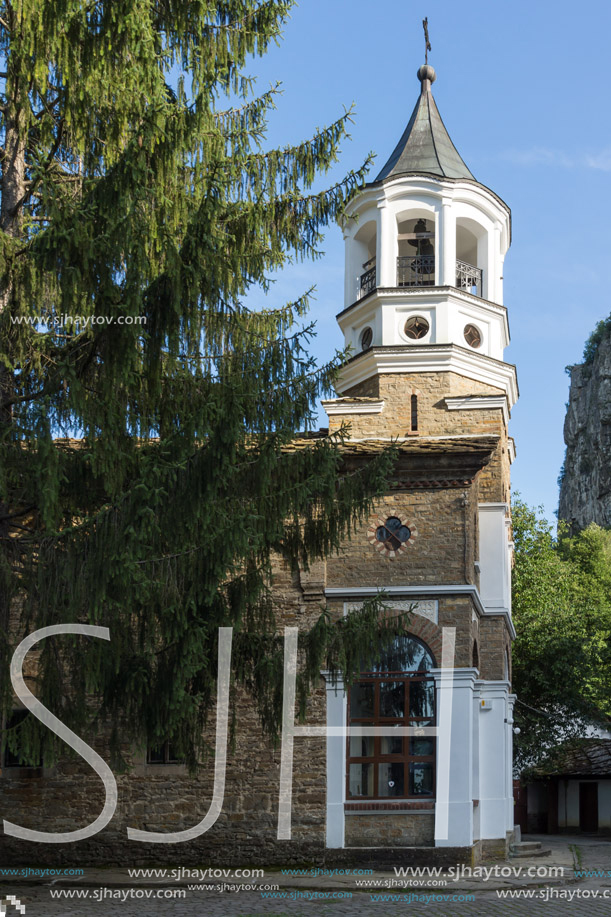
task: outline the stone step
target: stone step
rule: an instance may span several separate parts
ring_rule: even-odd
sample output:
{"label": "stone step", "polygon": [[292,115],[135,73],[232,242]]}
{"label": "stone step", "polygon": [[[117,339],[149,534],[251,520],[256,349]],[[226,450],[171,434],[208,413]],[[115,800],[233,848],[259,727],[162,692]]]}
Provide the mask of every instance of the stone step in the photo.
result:
{"label": "stone step", "polygon": [[551,850],[542,848],[541,842],[535,841],[522,841],[510,845],[510,857],[543,857],[551,855]]}

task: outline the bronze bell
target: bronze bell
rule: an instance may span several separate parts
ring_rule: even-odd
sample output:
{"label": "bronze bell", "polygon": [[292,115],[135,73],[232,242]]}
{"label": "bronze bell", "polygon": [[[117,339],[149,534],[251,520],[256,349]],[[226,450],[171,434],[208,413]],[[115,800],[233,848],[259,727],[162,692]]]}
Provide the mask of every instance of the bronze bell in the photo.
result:
{"label": "bronze bell", "polygon": [[[410,245],[417,248],[416,256],[429,256],[434,254],[434,247],[430,239],[427,238],[423,239],[412,239],[408,240]],[[428,232],[426,221],[422,218],[416,221],[413,232],[419,234]]]}

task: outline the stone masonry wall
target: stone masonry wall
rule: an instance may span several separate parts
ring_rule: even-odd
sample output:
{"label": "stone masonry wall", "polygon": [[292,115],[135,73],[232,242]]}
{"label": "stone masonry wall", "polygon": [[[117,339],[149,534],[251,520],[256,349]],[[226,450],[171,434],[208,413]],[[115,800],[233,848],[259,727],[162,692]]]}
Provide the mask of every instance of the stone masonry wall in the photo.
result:
{"label": "stone masonry wall", "polygon": [[411,436],[411,394],[418,395],[418,436],[498,435],[500,439],[495,455],[480,477],[481,502],[510,502],[510,466],[507,428],[501,408],[493,408],[452,411],[445,404],[445,397],[462,397],[472,395],[502,395],[503,391],[457,374],[448,373],[433,373],[385,374],[365,381],[343,393],[346,398],[373,397],[385,402],[382,414],[358,414],[332,415],[329,420],[330,433],[338,429],[343,421],[349,425],[353,438],[400,437]]}
{"label": "stone masonry wall", "polygon": [[[363,585],[378,586],[440,584],[474,582],[475,533],[471,522],[475,513],[476,496],[473,486],[446,490],[424,489],[406,493],[398,493],[385,497],[376,504],[375,512],[360,526],[338,555],[328,560],[328,585],[333,587]],[[417,531],[413,544],[393,559],[381,555],[369,541],[368,533],[388,517],[398,514],[405,518]]]}
{"label": "stone masonry wall", "polygon": [[434,813],[392,814],[368,814],[346,815],[345,834],[347,847],[371,847],[379,845],[387,847],[434,847]]}
{"label": "stone masonry wall", "polygon": [[[446,397],[459,397],[471,395],[500,395],[505,394],[500,390],[452,372],[432,372],[428,373],[389,373],[364,382],[342,393],[346,397],[376,397],[385,402],[383,417],[375,414],[356,415],[346,418],[353,426],[353,436],[406,436],[411,430],[411,394],[418,393],[418,431],[420,435],[432,435],[445,436],[472,433],[490,434],[499,433],[503,422],[501,409],[479,409],[463,411],[448,411],[444,401]],[[330,417],[330,430],[337,428],[339,417]]]}

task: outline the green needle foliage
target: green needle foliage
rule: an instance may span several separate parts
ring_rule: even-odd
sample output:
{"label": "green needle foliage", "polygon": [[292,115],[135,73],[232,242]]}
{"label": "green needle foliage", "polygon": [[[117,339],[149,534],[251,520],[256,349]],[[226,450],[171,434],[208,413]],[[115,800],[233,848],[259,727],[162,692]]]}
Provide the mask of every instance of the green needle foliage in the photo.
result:
{"label": "green needle foliage", "polygon": [[[293,436],[311,427],[317,397],[330,390],[343,354],[319,368],[309,355],[308,293],[275,308],[247,309],[245,294],[267,293],[270,273],[293,259],[316,257],[323,227],[342,216],[346,202],[362,184],[369,161],[326,191],[313,191],[315,181],[336,161],[350,112],[299,145],[266,151],[260,145],[277,88],[255,97],[243,66],[277,40],[294,0],[0,0],[2,192],[0,212],[0,630],[5,658],[20,637],[38,627],[76,621],[109,626],[112,642],[63,637],[42,643],[34,689],[43,702],[73,725],[112,723],[114,748],[126,737],[170,738],[193,765],[202,751],[201,732],[214,699],[218,626],[234,626],[235,679],[252,691],[268,733],[276,734],[280,713],[277,668],[278,612],[271,587],[272,557],[279,555],[294,569],[335,550],[370,506],[392,467],[392,451],[361,468],[345,468],[341,437]],[[332,626],[324,616],[306,640],[300,698],[317,677],[316,664],[358,670],[358,647],[375,643],[379,617],[368,609],[360,627]],[[27,743],[34,761],[41,739],[31,723]],[[49,732],[41,729],[47,761],[54,752]],[[2,668],[5,704],[9,697],[6,658]],[[18,606],[19,619],[11,630],[8,617]]]}
{"label": "green needle foliage", "polygon": [[611,532],[592,524],[573,538],[567,538],[561,524],[558,538],[554,537],[551,526],[517,498],[512,511],[515,547],[515,565],[513,577],[513,607],[517,636],[513,650],[513,687],[518,697],[514,718],[522,733],[516,739],[517,768],[541,763],[545,759],[553,767],[553,751],[562,742],[585,735],[589,724],[608,726],[611,716]]}

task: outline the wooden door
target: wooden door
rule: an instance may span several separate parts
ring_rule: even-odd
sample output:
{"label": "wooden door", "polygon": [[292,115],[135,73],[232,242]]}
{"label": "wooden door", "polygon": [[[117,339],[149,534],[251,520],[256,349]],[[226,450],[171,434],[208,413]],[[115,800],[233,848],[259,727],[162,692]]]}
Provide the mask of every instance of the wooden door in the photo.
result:
{"label": "wooden door", "polygon": [[523,833],[527,833],[527,791],[526,787],[521,785],[519,780],[513,780],[514,811],[514,824],[519,825]]}
{"label": "wooden door", "polygon": [[585,782],[579,784],[579,822],[580,830],[586,833],[596,833],[598,830],[598,786],[597,782]]}

